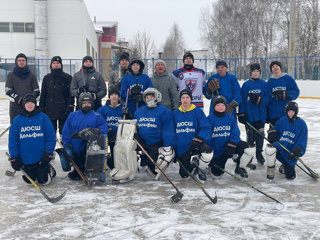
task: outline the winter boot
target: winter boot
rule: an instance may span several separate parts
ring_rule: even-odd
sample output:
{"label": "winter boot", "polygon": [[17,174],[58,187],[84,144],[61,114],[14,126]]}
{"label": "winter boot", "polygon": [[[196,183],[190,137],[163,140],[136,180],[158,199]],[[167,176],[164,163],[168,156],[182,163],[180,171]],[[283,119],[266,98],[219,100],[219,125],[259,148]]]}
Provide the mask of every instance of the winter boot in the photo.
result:
{"label": "winter boot", "polygon": [[81,180],[81,178],[77,171],[76,170],[72,170],[74,171],[68,173],[68,178],[70,178],[72,180]]}
{"label": "winter boot", "polygon": [[198,168],[196,168],[194,172],[194,176],[199,183],[204,184],[204,183],[207,179],[206,174],[203,172]]}
{"label": "winter boot", "polygon": [[281,174],[285,174],[284,168],[284,164],[281,164],[280,169],[279,167],[279,171]]}
{"label": "winter boot", "polygon": [[273,180],[274,178],[275,170],[275,166],[271,166],[273,167],[268,167],[267,173],[267,177],[269,180]]}
{"label": "winter boot", "polygon": [[240,167],[236,167],[235,172],[235,174],[239,175],[241,178],[248,178],[248,175],[245,169]]}

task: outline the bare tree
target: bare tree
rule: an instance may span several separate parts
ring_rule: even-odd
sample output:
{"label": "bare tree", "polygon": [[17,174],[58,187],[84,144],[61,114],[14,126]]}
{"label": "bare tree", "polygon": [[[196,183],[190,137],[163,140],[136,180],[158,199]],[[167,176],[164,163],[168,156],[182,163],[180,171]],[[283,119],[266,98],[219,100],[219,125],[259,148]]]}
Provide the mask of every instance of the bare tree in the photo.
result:
{"label": "bare tree", "polygon": [[150,34],[145,31],[141,33],[141,32],[137,31],[133,36],[130,42],[129,46],[131,54],[131,58],[151,59],[152,58],[156,56],[155,50],[155,46],[154,42],[151,37]]}

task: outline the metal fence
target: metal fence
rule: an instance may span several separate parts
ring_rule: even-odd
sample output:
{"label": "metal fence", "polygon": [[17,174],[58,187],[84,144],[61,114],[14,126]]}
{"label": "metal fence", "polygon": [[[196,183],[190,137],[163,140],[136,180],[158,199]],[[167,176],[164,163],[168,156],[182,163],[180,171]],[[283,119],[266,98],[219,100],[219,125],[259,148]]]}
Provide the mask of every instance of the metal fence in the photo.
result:
{"label": "metal fence", "polygon": [[[228,71],[236,76],[240,80],[245,80],[250,78],[250,65],[253,63],[260,63],[262,71],[261,79],[270,79],[271,74],[269,66],[272,61],[277,60],[282,63],[282,71],[287,73],[289,57],[270,57],[268,58],[231,58],[225,59],[228,65]],[[294,58],[294,79],[313,80],[320,80],[319,72],[320,56],[298,56]],[[37,76],[40,82],[46,74],[50,72],[49,66],[51,59],[33,59],[28,59],[28,64],[32,72],[34,72]],[[96,68],[104,77],[107,81],[109,79],[109,75],[112,70],[118,69],[119,61],[118,59],[94,59],[94,65]],[[216,72],[215,64],[218,59],[195,59],[194,66],[203,69],[207,74],[207,79]],[[78,71],[79,71],[82,65],[82,59],[63,59],[63,70],[71,75]],[[4,82],[8,73],[12,71],[14,66],[14,59],[2,58],[0,62],[0,82]],[[167,70],[170,74],[173,70],[183,67],[182,59],[163,59],[166,63]],[[145,63],[145,68],[144,72],[150,76],[152,76],[154,71],[154,66],[156,59],[142,59]]]}

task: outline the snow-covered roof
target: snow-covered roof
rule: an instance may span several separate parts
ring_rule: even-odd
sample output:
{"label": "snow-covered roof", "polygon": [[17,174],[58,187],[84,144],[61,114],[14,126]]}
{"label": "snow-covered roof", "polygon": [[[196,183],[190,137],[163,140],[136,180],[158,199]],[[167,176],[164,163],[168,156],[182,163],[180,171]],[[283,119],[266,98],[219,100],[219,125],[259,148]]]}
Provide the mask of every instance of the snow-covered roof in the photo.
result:
{"label": "snow-covered roof", "polygon": [[103,31],[104,26],[106,28],[111,28],[118,25],[118,22],[110,21],[100,21],[94,22],[93,20],[93,24],[96,31]]}

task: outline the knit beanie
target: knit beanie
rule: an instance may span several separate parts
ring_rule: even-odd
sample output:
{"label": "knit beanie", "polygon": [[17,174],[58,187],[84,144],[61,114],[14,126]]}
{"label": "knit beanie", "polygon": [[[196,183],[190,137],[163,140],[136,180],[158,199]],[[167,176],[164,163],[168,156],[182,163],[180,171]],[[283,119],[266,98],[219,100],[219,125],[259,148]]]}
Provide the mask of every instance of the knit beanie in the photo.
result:
{"label": "knit beanie", "polygon": [[28,102],[33,102],[36,106],[36,100],[35,96],[31,94],[28,94],[24,96],[23,101],[23,106]]}
{"label": "knit beanie", "polygon": [[21,53],[20,53],[16,56],[15,61],[16,66],[17,64],[17,59],[21,57],[26,59],[26,63],[27,62],[27,58],[25,54]]}
{"label": "knit beanie", "polygon": [[225,60],[219,59],[216,63],[216,68],[219,66],[226,66],[224,67],[228,68],[228,66]]}
{"label": "knit beanie", "polygon": [[220,95],[219,95],[215,97],[212,103],[213,110],[217,104],[222,103],[225,105],[226,105],[226,100],[224,96]]}
{"label": "knit beanie", "polygon": [[129,57],[129,53],[125,52],[124,52],[120,55],[119,60],[120,60],[124,59],[128,61],[130,61]]}
{"label": "knit beanie", "polygon": [[181,97],[185,94],[187,94],[191,99],[192,100],[193,99],[192,95],[192,91],[188,89],[183,89],[180,93],[180,99],[181,101]]}
{"label": "knit beanie", "polygon": [[111,87],[108,92],[108,94],[109,98],[112,94],[117,94],[120,98],[120,93],[118,88],[116,87]]}
{"label": "knit beanie", "polygon": [[82,65],[83,65],[85,61],[90,60],[93,64],[93,58],[90,56],[85,56],[82,60]]}
{"label": "knit beanie", "polygon": [[163,63],[166,68],[166,63],[161,59],[159,59],[155,61],[155,67],[156,67],[158,63]]}
{"label": "knit beanie", "polygon": [[252,64],[251,63],[250,70],[250,74],[255,70],[259,70],[259,71],[261,75],[261,69],[260,64],[256,63]]}
{"label": "knit beanie", "polygon": [[272,61],[270,65],[270,70],[272,73],[272,66],[276,64],[276,66],[277,64],[280,68],[282,72],[282,66],[281,62],[277,61]]}
{"label": "knit beanie", "polygon": [[183,57],[183,64],[185,60],[188,56],[189,57],[192,58],[192,59],[194,63],[194,57],[192,53],[190,52],[186,52]]}
{"label": "knit beanie", "polygon": [[63,63],[62,65],[62,60],[60,56],[55,56],[51,59],[50,68],[51,68],[52,63],[56,61],[60,63],[62,67]]}

